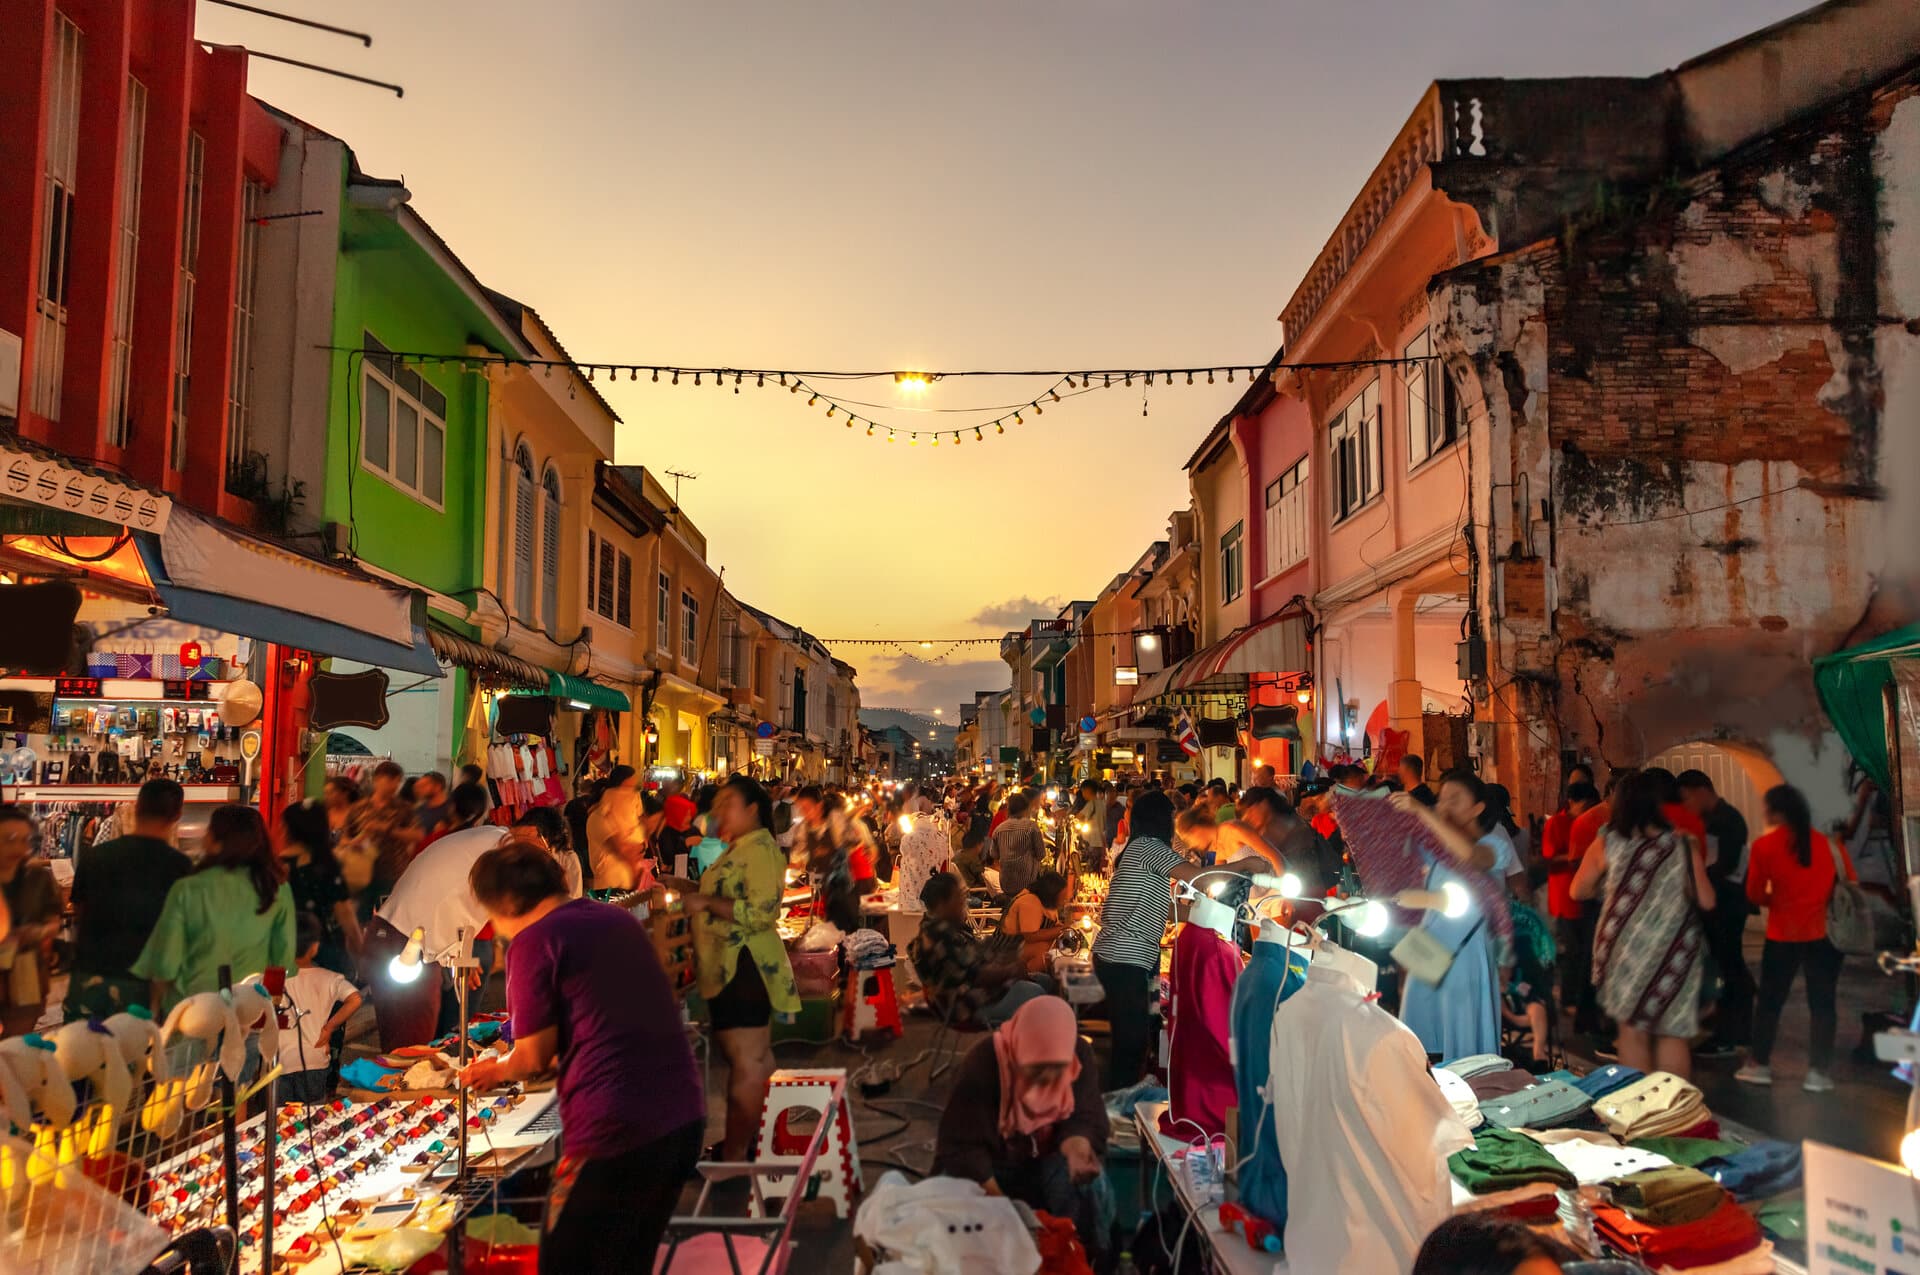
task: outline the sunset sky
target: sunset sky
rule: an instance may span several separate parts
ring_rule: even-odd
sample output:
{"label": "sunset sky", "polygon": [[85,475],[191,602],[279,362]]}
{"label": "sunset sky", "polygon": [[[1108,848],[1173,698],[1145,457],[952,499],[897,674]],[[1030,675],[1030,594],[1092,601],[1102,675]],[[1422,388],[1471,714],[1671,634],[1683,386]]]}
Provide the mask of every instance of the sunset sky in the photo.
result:
{"label": "sunset sky", "polygon": [[[1312,0],[916,0],[710,0],[706,3],[460,0],[287,0],[286,8],[373,33],[373,47],[202,3],[198,34],[404,84],[406,97],[256,60],[251,92],[346,139],[370,174],[405,178],[417,208],[484,282],[535,306],[581,360],[822,368],[1135,366],[1265,362],[1279,341],[1276,314],[1428,82],[1439,77],[1649,74],[1806,7],[1800,0]],[[1144,419],[1139,389],[1084,395],[979,446],[886,446],[776,390],[667,389],[643,381],[607,389],[624,420],[618,460],[698,473],[681,497],[738,596],[824,636],[989,636],[1097,590],[1134,559],[1188,500],[1182,462],[1244,385],[1154,390]],[[927,710],[1008,681],[995,647],[965,649],[937,666],[845,646],[867,703]],[[1023,403],[1045,384],[966,380],[911,401],[880,381],[846,391],[904,430],[930,418],[917,410]],[[941,413],[946,428],[992,417]]]}

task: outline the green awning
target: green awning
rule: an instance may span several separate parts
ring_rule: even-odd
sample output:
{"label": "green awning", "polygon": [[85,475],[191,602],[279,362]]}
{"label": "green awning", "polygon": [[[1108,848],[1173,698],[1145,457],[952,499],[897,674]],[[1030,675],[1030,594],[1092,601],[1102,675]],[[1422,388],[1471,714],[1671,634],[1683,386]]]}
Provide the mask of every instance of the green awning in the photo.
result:
{"label": "green awning", "polygon": [[1891,782],[1884,689],[1892,682],[1891,662],[1895,659],[1920,659],[1920,625],[1911,625],[1859,646],[1813,660],[1816,689],[1826,711],[1852,755],[1882,791],[1889,791]]}
{"label": "green awning", "polygon": [[631,712],[631,699],[623,692],[588,679],[553,670],[549,675],[548,695],[572,707],[583,706],[621,712]]}

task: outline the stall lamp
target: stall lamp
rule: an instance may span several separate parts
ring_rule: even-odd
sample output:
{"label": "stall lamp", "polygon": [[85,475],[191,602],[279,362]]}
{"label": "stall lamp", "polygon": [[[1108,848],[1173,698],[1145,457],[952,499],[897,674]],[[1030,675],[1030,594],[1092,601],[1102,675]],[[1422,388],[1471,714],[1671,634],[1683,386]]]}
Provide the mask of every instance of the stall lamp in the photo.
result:
{"label": "stall lamp", "polygon": [[1911,1174],[1920,1177],[1920,1127],[1908,1132],[1901,1141],[1899,1151],[1901,1161]]}
{"label": "stall lamp", "polygon": [[902,815],[899,820],[899,825],[903,833],[911,833],[913,830],[913,824],[910,816]]}
{"label": "stall lamp", "polygon": [[423,927],[415,927],[402,950],[390,963],[388,969],[389,977],[396,983],[412,983],[419,978],[423,968],[424,932]]}
{"label": "stall lamp", "polygon": [[566,701],[566,707],[575,710],[582,711],[586,711],[590,709],[591,705],[577,699],[570,699]]}

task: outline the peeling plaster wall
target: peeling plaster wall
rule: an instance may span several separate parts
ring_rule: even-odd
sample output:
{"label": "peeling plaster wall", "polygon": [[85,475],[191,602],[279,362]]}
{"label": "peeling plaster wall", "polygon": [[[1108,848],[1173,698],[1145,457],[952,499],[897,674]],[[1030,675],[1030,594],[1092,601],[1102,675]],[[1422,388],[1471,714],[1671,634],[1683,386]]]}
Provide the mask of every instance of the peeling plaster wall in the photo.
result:
{"label": "peeling plaster wall", "polygon": [[1914,618],[1920,544],[1920,86],[1913,74],[1876,92],[1833,104],[1820,116],[1737,152],[1719,167],[1625,197],[1568,225],[1579,231],[1452,272],[1431,298],[1441,348],[1465,386],[1473,421],[1477,609],[1489,643],[1490,676],[1475,704],[1495,771],[1536,812],[1553,800],[1563,749],[1623,767],[1675,743],[1721,737],[1758,747],[1810,797],[1821,820],[1844,812],[1846,756],[1813,694],[1810,659]]}

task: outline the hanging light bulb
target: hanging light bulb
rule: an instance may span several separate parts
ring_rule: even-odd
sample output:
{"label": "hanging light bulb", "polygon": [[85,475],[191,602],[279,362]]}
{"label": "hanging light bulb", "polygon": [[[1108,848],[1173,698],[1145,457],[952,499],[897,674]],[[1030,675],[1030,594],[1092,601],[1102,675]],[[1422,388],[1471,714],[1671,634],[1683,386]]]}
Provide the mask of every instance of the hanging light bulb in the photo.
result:
{"label": "hanging light bulb", "polygon": [[846,421],[846,428],[852,429],[857,422],[857,418],[850,413]]}
{"label": "hanging light bulb", "polygon": [[680,373],[677,369],[673,372],[671,384],[677,386],[679,383],[680,377]]}
{"label": "hanging light bulb", "polygon": [[743,373],[737,371],[735,378],[735,385],[738,386],[742,383],[743,377]]}
{"label": "hanging light bulb", "polygon": [[975,427],[974,433],[976,437],[976,441],[983,441],[984,435],[980,427]]}
{"label": "hanging light bulb", "polygon": [[1131,373],[1127,373],[1125,377],[1125,387],[1131,388]]}
{"label": "hanging light bulb", "polygon": [[1190,370],[1186,375],[1186,384],[1190,386],[1193,384],[1193,375]]}
{"label": "hanging light bulb", "polygon": [[786,378],[784,373],[779,374],[779,384],[783,386],[787,384]]}
{"label": "hanging light bulb", "polygon": [[552,369],[551,364],[547,364],[543,366],[543,377],[550,380]]}
{"label": "hanging light bulb", "polygon": [[832,419],[835,414],[835,407],[831,405],[830,406],[826,414],[828,419]]}
{"label": "hanging light bulb", "polygon": [[1105,374],[1103,377],[1103,388],[1111,388],[1111,378],[1110,374]]}
{"label": "hanging light bulb", "polygon": [[587,380],[591,383],[594,379],[594,368],[590,366],[587,369]]}
{"label": "hanging light bulb", "polygon": [[875,428],[873,423],[869,421],[866,431],[865,431],[868,436],[872,436],[875,432]]}
{"label": "hanging light bulb", "polygon": [[1022,424],[1024,423],[1020,413],[1016,412],[1013,418],[1015,424]]}
{"label": "hanging light bulb", "polygon": [[1227,383],[1232,384],[1234,381],[1234,368],[1227,368]]}
{"label": "hanging light bulb", "polygon": [[1005,432],[1004,425],[1001,421],[997,420],[994,423],[996,428],[996,432],[1003,435]]}
{"label": "hanging light bulb", "polygon": [[756,384],[757,388],[765,386],[764,372],[762,372],[757,374]]}
{"label": "hanging light bulb", "polygon": [[818,393],[810,395],[807,405],[810,407],[816,404],[818,400]]}
{"label": "hanging light bulb", "polygon": [[1056,391],[1050,390],[1049,393],[1053,401],[1058,402],[1060,401],[1060,397]]}
{"label": "hanging light bulb", "polygon": [[701,384],[701,373],[697,372],[696,371],[693,384],[697,387]]}
{"label": "hanging light bulb", "polygon": [[895,441],[895,430],[889,429],[886,441],[890,444]]}
{"label": "hanging light bulb", "polygon": [[652,370],[651,381],[653,383],[657,383],[659,378],[659,370],[656,368]]}
{"label": "hanging light bulb", "polygon": [[1210,385],[1215,383],[1215,375],[1213,369],[1208,369],[1207,374],[1207,383]]}
{"label": "hanging light bulb", "polygon": [[916,432],[910,435],[910,446],[917,446],[919,434]]}
{"label": "hanging light bulb", "polygon": [[932,437],[932,446],[936,448],[940,445],[940,437],[936,432]]}
{"label": "hanging light bulb", "polygon": [[1032,405],[1036,415],[1044,414],[1044,409],[1037,401]]}

